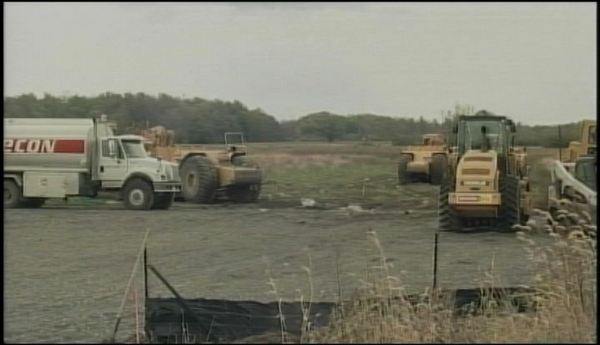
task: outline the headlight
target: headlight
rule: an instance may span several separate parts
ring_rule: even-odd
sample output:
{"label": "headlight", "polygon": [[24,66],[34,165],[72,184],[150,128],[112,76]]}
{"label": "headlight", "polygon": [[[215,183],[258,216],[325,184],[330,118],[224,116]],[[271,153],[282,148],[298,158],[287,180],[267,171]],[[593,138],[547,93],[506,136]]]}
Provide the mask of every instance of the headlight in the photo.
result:
{"label": "headlight", "polygon": [[489,183],[488,181],[476,180],[466,180],[461,184],[468,186],[485,186],[489,185]]}

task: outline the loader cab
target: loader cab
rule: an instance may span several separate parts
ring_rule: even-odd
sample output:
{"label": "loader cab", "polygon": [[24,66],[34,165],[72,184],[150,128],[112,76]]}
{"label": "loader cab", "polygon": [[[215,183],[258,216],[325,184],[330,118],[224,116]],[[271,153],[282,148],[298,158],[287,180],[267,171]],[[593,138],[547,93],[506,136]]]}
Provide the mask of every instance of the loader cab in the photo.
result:
{"label": "loader cab", "polygon": [[245,152],[246,148],[245,141],[243,133],[239,132],[224,132],[224,138],[225,144],[228,152],[232,153]]}
{"label": "loader cab", "polygon": [[496,115],[483,110],[473,115],[463,115],[459,116],[453,130],[456,162],[469,150],[478,150],[482,152],[495,151],[497,159],[497,166],[502,174],[509,173],[514,174],[516,169],[515,167],[514,144],[516,127],[513,121],[504,116]]}
{"label": "loader cab", "polygon": [[512,140],[510,133],[510,126],[505,117],[492,115],[488,113],[482,114],[480,112],[475,115],[464,115],[459,117],[458,122],[454,130],[455,134],[455,141],[454,145],[457,146],[457,152],[460,157],[470,150],[478,150],[485,151],[494,150],[500,156],[506,156],[509,151],[510,144]]}
{"label": "loader cab", "polygon": [[596,127],[596,123],[595,121],[588,124],[587,123],[587,127],[588,128],[584,127],[585,133],[587,137],[585,140],[587,143],[587,152],[585,152],[589,155],[595,155],[597,151],[596,147],[597,143]]}
{"label": "loader cab", "polygon": [[596,180],[597,172],[597,161],[595,156],[584,156],[576,162],[574,174],[575,178],[584,184],[591,189],[595,191],[597,190],[597,184]]}

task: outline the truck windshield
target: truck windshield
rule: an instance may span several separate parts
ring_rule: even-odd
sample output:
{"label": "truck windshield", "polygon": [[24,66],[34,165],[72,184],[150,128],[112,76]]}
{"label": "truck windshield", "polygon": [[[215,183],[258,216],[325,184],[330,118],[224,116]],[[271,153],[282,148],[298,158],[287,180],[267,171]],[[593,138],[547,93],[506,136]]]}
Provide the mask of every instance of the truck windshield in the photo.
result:
{"label": "truck windshield", "polygon": [[147,154],[141,141],[137,140],[122,140],[123,150],[124,148],[125,153],[128,158],[143,158],[147,157]]}
{"label": "truck windshield", "polygon": [[594,145],[596,145],[596,126],[592,126],[590,127],[589,128],[589,134],[588,143]]}
{"label": "truck windshield", "polygon": [[458,144],[461,152],[466,152],[467,150],[478,149],[480,150],[486,148],[490,150],[494,150],[500,154],[504,154],[504,135],[502,122],[493,120],[483,120],[479,121],[464,121],[460,129],[459,130],[463,131],[462,140]]}

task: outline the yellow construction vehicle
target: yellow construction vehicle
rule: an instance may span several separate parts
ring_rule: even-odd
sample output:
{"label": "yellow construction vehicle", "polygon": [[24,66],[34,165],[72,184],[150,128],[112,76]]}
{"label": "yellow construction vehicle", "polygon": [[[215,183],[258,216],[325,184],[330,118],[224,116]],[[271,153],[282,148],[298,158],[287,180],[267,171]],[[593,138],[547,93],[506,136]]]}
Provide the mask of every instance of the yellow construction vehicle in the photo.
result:
{"label": "yellow construction vehicle", "polygon": [[448,149],[445,138],[442,134],[425,134],[422,138],[422,145],[414,146],[409,146],[401,152],[400,158],[398,164],[398,182],[402,185],[412,181],[422,181],[429,182],[435,185],[439,185],[442,181],[448,168]]}
{"label": "yellow construction vehicle", "polygon": [[529,182],[527,178],[529,168],[526,161],[526,150],[514,147],[516,127],[513,121],[504,116],[499,116],[483,110],[473,115],[463,115],[458,117],[453,127],[453,142],[455,149],[449,154],[449,172],[440,187],[438,210],[439,229],[443,231],[459,231],[471,226],[490,225],[498,225],[502,229],[509,229],[515,224],[521,224],[526,221],[531,208],[531,201],[529,193]]}
{"label": "yellow construction vehicle", "polygon": [[579,157],[585,155],[595,155],[597,151],[596,150],[596,120],[584,120],[579,124],[580,140],[578,141],[573,141],[569,143],[568,149],[568,153],[566,162],[575,163]]}
{"label": "yellow construction vehicle", "polygon": [[596,180],[597,176],[596,137],[596,120],[584,120],[579,124],[580,139],[569,143],[565,160],[555,160],[550,167],[551,182],[548,188],[548,209],[551,214],[555,215],[557,211],[562,209],[572,212],[580,212],[584,211],[590,215],[592,223],[596,224],[597,206],[597,187]]}
{"label": "yellow construction vehicle", "polygon": [[222,196],[234,202],[255,202],[259,197],[262,179],[262,172],[259,166],[247,157],[243,133],[231,132],[224,133],[226,150],[211,150],[199,149],[197,145],[175,145],[174,130],[168,130],[161,126],[157,126],[149,129],[138,130],[139,134],[147,139],[146,148],[151,156],[177,163],[179,167],[179,172],[182,182],[181,198],[188,202],[201,203],[212,203],[218,196]]}

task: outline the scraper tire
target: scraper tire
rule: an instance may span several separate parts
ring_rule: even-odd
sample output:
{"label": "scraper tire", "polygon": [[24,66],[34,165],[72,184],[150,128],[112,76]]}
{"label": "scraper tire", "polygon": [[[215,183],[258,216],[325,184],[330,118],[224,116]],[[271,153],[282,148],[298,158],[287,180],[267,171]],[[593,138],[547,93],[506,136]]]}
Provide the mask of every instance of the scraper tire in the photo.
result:
{"label": "scraper tire", "polygon": [[217,180],[216,169],[213,163],[207,158],[203,156],[194,156],[186,159],[181,168],[182,192],[183,197],[187,202],[200,203],[212,203],[215,198],[217,186]]}

